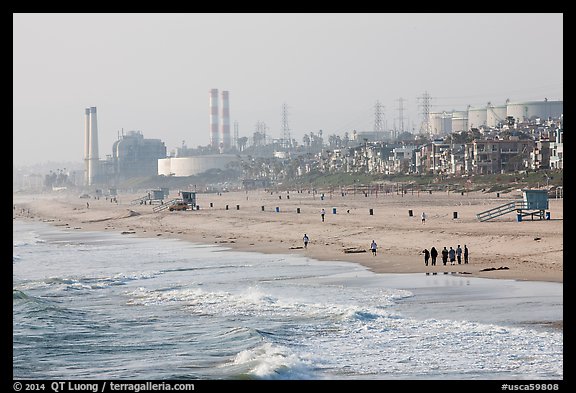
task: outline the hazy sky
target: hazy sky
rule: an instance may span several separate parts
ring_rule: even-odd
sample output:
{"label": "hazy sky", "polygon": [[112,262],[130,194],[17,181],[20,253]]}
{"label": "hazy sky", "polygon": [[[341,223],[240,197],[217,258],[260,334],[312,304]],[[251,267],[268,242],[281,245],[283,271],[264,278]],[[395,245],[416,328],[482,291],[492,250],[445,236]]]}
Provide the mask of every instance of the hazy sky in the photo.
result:
{"label": "hazy sky", "polygon": [[190,147],[209,144],[209,89],[229,90],[231,134],[237,121],[240,136],[252,136],[257,122],[266,123],[270,137],[281,138],[282,106],[286,104],[291,135],[301,143],[303,134],[323,130],[325,135],[373,129],[376,102],[383,104],[387,129],[398,123],[399,97],[404,99],[404,123],[419,130],[422,119],[421,97],[426,91],[431,97],[431,111],[465,110],[468,105],[503,105],[506,101],[563,100],[563,13],[445,14],[440,13],[386,14],[347,13],[145,14],[44,14],[23,13],[13,15],[13,165],[25,165],[50,161],[82,161],[84,152],[84,115],[86,107],[97,106],[100,159],[110,154],[120,131],[140,130],[146,138],[163,139],[169,152],[183,143]]}

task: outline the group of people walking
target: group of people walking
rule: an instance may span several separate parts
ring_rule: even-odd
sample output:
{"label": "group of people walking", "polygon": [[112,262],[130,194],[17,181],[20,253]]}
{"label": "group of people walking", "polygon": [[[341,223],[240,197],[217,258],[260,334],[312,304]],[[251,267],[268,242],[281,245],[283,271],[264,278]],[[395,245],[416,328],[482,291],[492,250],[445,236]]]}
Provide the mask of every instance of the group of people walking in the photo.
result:
{"label": "group of people walking", "polygon": [[[455,250],[450,246],[448,250],[445,245],[440,254],[441,256],[443,265],[447,265],[448,261],[449,261],[451,265],[460,264],[469,264],[469,249],[465,243],[463,250],[459,244]],[[430,265],[435,266],[439,254],[436,248],[432,246],[431,250],[425,249],[421,252],[424,254],[424,261],[426,266]],[[377,256],[377,243],[373,239],[369,247],[373,256]],[[310,240],[307,234],[304,234],[303,239],[304,247],[306,250]]]}
{"label": "group of people walking", "polygon": [[[462,264],[462,256],[463,258],[464,264],[468,264],[469,260],[469,251],[465,243],[463,250],[459,244],[455,250],[453,247],[449,247],[449,251],[445,246],[441,251],[441,256],[443,265],[447,265],[448,261],[449,261],[451,265]],[[431,266],[435,266],[437,258],[439,254],[435,247],[432,247],[431,250],[425,249],[421,252],[424,254],[424,262],[427,267],[430,261]]]}

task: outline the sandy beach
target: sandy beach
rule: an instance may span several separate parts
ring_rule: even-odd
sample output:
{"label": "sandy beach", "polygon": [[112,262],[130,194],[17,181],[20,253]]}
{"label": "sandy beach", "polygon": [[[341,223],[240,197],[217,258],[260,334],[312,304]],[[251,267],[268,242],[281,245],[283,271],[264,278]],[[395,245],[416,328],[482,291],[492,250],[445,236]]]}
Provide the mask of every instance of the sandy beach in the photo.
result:
{"label": "sandy beach", "polygon": [[[283,192],[259,190],[220,193],[197,193],[198,210],[153,212],[154,205],[143,205],[130,203],[144,194],[118,194],[116,203],[104,198],[81,199],[77,194],[13,194],[13,218],[43,221],[75,230],[111,231],[148,237],[168,237],[209,244],[217,244],[235,249],[278,254],[297,253],[319,260],[346,261],[359,263],[378,273],[448,272],[486,278],[563,282],[563,199],[549,199],[550,219],[524,217],[519,223],[515,213],[506,214],[489,221],[480,222],[476,214],[522,197],[521,191],[503,194],[475,192],[461,194],[444,192],[399,194],[325,193],[323,197],[308,190]],[[443,247],[456,249],[458,245],[469,248],[470,260],[468,264],[443,265],[439,255],[436,266],[425,266],[422,250],[434,247],[440,252]],[[377,255],[373,257],[369,247],[373,239],[378,245]],[[311,240],[306,249],[302,239],[305,232]],[[178,197],[177,191],[172,191],[167,200]],[[325,209],[325,221],[321,219],[320,209]],[[422,211],[426,214],[425,222],[420,221]]]}

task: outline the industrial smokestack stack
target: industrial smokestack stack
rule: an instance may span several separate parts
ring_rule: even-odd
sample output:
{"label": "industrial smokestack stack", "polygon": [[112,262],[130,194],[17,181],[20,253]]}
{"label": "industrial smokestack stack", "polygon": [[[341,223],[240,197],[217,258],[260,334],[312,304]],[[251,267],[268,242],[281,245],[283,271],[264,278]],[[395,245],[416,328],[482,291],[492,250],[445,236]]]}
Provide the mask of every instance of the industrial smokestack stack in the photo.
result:
{"label": "industrial smokestack stack", "polygon": [[219,137],[218,114],[218,89],[211,89],[210,92],[210,145],[213,147],[218,148],[220,142]]}
{"label": "industrial smokestack stack", "polygon": [[89,169],[90,147],[90,108],[85,108],[85,143],[84,152],[85,172],[84,183],[87,187],[89,184]]}
{"label": "industrial smokestack stack", "polygon": [[89,146],[89,185],[92,185],[98,173],[99,154],[98,149],[98,141],[97,118],[96,107],[90,107],[89,137],[90,141]]}
{"label": "industrial smokestack stack", "polygon": [[229,102],[229,91],[222,91],[222,127],[221,140],[222,146],[225,151],[229,149],[231,145],[230,125]]}

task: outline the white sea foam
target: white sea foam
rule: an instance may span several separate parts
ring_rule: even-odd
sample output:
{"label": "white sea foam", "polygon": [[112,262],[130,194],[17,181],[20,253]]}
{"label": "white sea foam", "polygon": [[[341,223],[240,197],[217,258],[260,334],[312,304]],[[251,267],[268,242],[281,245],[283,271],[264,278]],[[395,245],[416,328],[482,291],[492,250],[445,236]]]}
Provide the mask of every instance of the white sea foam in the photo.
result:
{"label": "white sea foam", "polygon": [[[320,379],[561,379],[563,375],[563,330],[537,328],[531,321],[562,319],[562,285],[419,275],[376,275],[354,264],[319,262],[296,256],[280,256],[226,251],[219,248],[162,240],[105,236],[107,241],[99,245],[84,233],[84,243],[62,248],[68,234],[55,235],[52,227],[49,235],[60,243],[21,242],[12,268],[15,294],[14,331],[14,377],[36,378],[47,375],[64,378],[100,377],[113,378],[170,378],[177,371],[178,375],[196,378]],[[24,304],[22,293],[35,299],[49,299],[49,305],[58,305],[58,313],[39,313]],[[41,239],[43,226],[34,226],[34,231]],[[26,227],[14,234],[31,232]]]}
{"label": "white sea foam", "polygon": [[323,379],[314,373],[314,359],[299,356],[286,347],[268,343],[264,343],[254,348],[244,350],[237,354],[232,363],[240,368],[247,375],[259,379],[280,379],[284,380],[297,379]]}

